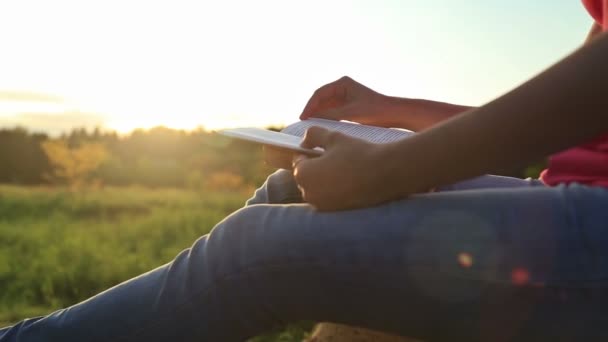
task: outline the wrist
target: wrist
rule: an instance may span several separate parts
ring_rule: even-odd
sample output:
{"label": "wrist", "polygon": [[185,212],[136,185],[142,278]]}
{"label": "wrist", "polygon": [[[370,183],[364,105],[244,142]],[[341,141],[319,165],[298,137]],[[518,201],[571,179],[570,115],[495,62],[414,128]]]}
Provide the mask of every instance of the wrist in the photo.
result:
{"label": "wrist", "polygon": [[420,131],[427,128],[448,117],[448,115],[443,115],[446,110],[437,105],[443,104],[433,101],[419,99],[395,97],[390,97],[387,100],[388,105],[387,116],[390,121],[389,127],[396,127],[403,128],[415,131]]}
{"label": "wrist", "polygon": [[418,111],[416,104],[412,99],[392,96],[383,95],[384,110],[383,111],[383,127],[393,127],[411,129],[410,124],[410,116]]}
{"label": "wrist", "polygon": [[397,142],[386,144],[378,144],[377,157],[374,164],[377,168],[377,178],[382,185],[382,191],[387,199],[396,199],[403,198],[413,193],[426,192],[434,186],[432,183],[433,174],[433,170],[429,170],[425,163],[424,153],[416,150],[414,146],[407,141],[412,138],[408,138]]}
{"label": "wrist", "polygon": [[468,106],[456,105],[448,103],[419,99],[393,97],[389,97],[386,101],[388,103],[387,107],[390,108],[387,115],[390,119],[390,127],[399,127],[409,129],[415,131],[421,131],[449,118],[473,108]]}

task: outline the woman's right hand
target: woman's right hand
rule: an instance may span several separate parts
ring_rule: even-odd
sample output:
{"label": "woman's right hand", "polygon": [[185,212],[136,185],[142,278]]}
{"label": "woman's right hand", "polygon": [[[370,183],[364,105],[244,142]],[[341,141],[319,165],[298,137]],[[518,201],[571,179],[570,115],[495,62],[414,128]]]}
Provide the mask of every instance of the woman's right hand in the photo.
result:
{"label": "woman's right hand", "polygon": [[395,105],[390,97],[379,93],[357,82],[348,76],[344,76],[336,81],[325,85],[315,91],[305,107],[299,118],[303,120],[313,117],[334,120],[346,120],[375,126],[390,127],[395,118],[390,116],[395,109]]}

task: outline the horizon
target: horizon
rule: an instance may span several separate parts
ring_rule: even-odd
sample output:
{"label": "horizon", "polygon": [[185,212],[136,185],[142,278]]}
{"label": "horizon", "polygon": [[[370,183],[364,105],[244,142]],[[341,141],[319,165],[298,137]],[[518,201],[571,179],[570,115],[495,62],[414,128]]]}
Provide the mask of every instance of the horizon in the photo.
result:
{"label": "horizon", "polygon": [[294,121],[315,89],[344,75],[348,75],[377,91],[389,95],[436,100],[469,105],[480,105],[504,93],[533,76],[580,46],[592,22],[578,0],[555,4],[551,1],[491,1],[476,5],[464,0],[422,1],[314,1],[296,4],[273,1],[250,2],[174,1],[111,1],[82,3],[70,0],[59,0],[52,3],[25,1],[0,4],[0,33],[6,53],[0,59],[0,127],[22,126],[32,131],[43,131],[52,135],[77,127],[111,129],[123,134],[138,128],[165,127],[192,130],[202,126],[208,130],[240,126],[283,126]]}
{"label": "horizon", "polygon": [[[136,127],[128,131],[120,131],[110,127],[94,126],[73,126],[60,131],[56,130],[49,131],[33,129],[23,125],[4,126],[0,125],[0,132],[5,131],[10,131],[23,130],[29,134],[40,134],[45,135],[51,139],[65,137],[75,132],[77,133],[83,130],[87,134],[92,135],[96,131],[103,135],[107,134],[110,135],[115,134],[119,137],[127,137],[132,135],[137,132],[142,132],[149,133],[158,130],[168,130],[177,132],[181,132],[189,134],[202,132],[207,133],[216,133],[221,130],[229,127],[222,127],[213,129],[202,126],[198,126],[190,128],[175,128],[160,124],[149,127]],[[270,124],[268,125],[259,126],[260,128],[271,129],[281,129],[287,125],[278,125]]]}

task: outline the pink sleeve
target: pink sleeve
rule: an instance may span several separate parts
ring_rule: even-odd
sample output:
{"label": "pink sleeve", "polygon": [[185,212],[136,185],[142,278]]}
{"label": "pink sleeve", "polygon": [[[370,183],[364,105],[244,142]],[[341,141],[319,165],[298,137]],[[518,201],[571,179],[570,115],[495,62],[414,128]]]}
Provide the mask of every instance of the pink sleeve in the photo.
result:
{"label": "pink sleeve", "polygon": [[608,0],[582,0],[585,7],[589,13],[595,20],[595,21],[605,29],[607,28],[606,23],[606,19],[607,19],[605,14],[608,9]]}

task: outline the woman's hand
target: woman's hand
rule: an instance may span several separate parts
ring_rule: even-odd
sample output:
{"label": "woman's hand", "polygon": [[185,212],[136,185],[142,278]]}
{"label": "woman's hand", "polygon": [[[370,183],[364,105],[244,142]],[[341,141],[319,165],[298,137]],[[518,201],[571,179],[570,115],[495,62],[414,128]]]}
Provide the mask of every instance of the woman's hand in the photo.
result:
{"label": "woman's hand", "polygon": [[396,127],[409,129],[415,131],[421,131],[455,115],[471,109],[472,107],[456,105],[428,100],[401,98],[383,95],[355,81],[349,77],[345,76],[338,80],[323,86],[316,91],[306,105],[300,117],[303,120],[313,117],[335,120],[346,120],[379,127]]}
{"label": "woman's hand", "polygon": [[325,211],[332,211],[350,209],[372,206],[404,196],[395,191],[395,187],[391,185],[391,179],[395,176],[390,174],[390,164],[384,149],[384,145],[374,144],[345,135],[318,127],[310,127],[301,145],[308,148],[323,147],[325,151],[322,156],[314,158],[298,155],[294,158],[293,165],[295,179],[302,193],[304,200],[320,210]]}
{"label": "woman's hand", "polygon": [[379,93],[355,81],[349,77],[345,76],[335,81],[323,86],[315,91],[313,95],[309,100],[302,113],[299,118],[303,120],[313,117],[322,118],[333,120],[347,120],[364,124],[384,127],[388,127],[391,121],[390,114],[395,110],[394,101],[389,97]]}

